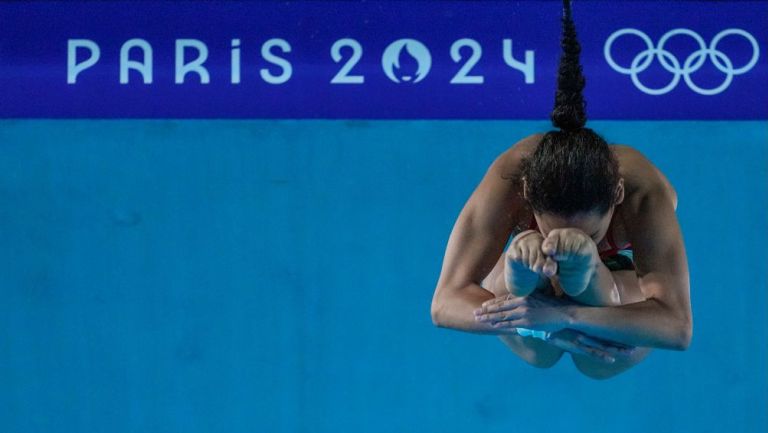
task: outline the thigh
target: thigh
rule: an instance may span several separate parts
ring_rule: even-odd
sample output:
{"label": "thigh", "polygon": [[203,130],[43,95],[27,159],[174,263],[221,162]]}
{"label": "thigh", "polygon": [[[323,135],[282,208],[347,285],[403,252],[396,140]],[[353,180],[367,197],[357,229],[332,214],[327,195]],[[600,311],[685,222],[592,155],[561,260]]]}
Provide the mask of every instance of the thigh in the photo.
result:
{"label": "thigh", "polygon": [[504,283],[504,266],[505,264],[504,259],[506,252],[504,252],[498,260],[490,272],[483,280],[480,285],[485,289],[491,292],[497,297],[506,295],[510,292],[508,292]]}
{"label": "thigh", "polygon": [[646,298],[641,289],[638,282],[637,276],[634,270],[611,271],[616,286],[615,289],[616,293],[596,293],[593,291],[587,290],[581,294],[571,298],[584,305],[597,306],[616,306],[644,301]]}
{"label": "thigh", "polygon": [[647,299],[639,284],[638,277],[634,270],[624,270],[620,271],[613,271],[612,274],[619,292],[620,301],[621,305],[635,303],[644,301]]}

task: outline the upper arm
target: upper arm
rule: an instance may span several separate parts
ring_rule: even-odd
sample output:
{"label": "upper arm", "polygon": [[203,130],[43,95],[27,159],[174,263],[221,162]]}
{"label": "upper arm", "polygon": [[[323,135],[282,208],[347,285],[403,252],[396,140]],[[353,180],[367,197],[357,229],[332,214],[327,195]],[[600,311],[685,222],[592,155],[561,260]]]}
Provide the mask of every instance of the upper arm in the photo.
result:
{"label": "upper arm", "polygon": [[632,147],[624,145],[613,145],[617,152],[617,155],[620,162],[621,174],[626,180],[630,184],[638,186],[643,193],[652,190],[666,194],[671,201],[674,209],[677,209],[678,200],[676,190],[666,176],[641,153],[636,149]]}
{"label": "upper arm", "polygon": [[626,204],[630,210],[624,214],[629,239],[633,246],[638,282],[644,294],[650,299],[655,299],[687,323],[691,323],[690,289],[688,263],[682,233],[675,211],[677,199],[672,190],[660,180],[651,176]]}
{"label": "upper arm", "polygon": [[457,290],[472,283],[479,284],[491,270],[500,256],[507,241],[516,224],[518,215],[524,204],[517,185],[513,178],[516,176],[521,156],[521,148],[518,144],[501,155],[492,163],[485,175],[466,203],[457,219],[449,238],[436,291],[446,291]]}

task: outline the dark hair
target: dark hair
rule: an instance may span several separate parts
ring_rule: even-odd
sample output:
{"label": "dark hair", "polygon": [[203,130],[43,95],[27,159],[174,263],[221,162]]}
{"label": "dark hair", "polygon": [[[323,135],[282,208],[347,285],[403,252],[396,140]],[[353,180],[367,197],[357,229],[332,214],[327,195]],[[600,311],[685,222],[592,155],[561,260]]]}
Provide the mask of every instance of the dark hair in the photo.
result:
{"label": "dark hair", "polygon": [[563,6],[561,56],[559,66],[554,108],[551,114],[553,125],[561,130],[547,131],[533,153],[522,161],[520,176],[526,180],[528,202],[535,211],[553,213],[562,216],[569,216],[581,212],[597,211],[603,215],[614,203],[615,193],[619,180],[618,161],[605,140],[591,129],[586,128],[586,104],[582,92],[585,86],[585,80],[579,58],[581,48],[578,42],[569,0],[563,0]]}

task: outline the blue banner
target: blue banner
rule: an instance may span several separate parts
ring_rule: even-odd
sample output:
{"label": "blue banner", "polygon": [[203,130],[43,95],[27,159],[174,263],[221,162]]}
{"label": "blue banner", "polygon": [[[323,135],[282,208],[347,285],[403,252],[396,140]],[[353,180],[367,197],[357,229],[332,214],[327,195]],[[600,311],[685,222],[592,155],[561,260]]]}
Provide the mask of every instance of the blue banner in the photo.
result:
{"label": "blue banner", "polygon": [[[552,110],[560,48],[561,1],[288,1],[224,2],[167,1],[112,2],[71,1],[65,2],[13,2],[0,4],[0,118],[320,118],[415,119],[544,119]],[[574,10],[587,86],[585,91],[590,119],[768,119],[768,63],[766,57],[768,2],[575,1]]]}

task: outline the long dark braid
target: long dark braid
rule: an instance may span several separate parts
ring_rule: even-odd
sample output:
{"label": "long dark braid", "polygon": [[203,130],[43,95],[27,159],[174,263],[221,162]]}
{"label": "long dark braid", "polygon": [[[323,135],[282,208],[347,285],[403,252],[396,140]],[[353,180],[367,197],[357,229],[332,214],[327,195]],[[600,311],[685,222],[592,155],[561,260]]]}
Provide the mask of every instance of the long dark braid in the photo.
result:
{"label": "long dark braid", "polygon": [[562,35],[561,44],[562,52],[559,65],[554,109],[551,114],[551,119],[555,127],[559,128],[565,131],[578,129],[584,126],[587,120],[586,111],[586,105],[582,92],[585,86],[585,80],[580,62],[581,47],[577,39],[575,24],[573,20],[570,0],[563,0]]}
{"label": "long dark braid", "polygon": [[579,58],[581,49],[577,36],[569,0],[563,0],[561,55],[559,66],[554,108],[551,114],[553,125],[560,129],[547,132],[531,156],[522,160],[520,176],[525,179],[529,204],[535,211],[552,213],[564,216],[570,216],[580,212],[596,211],[602,214],[614,204],[616,188],[619,180],[618,161],[605,140],[592,130],[586,127],[586,103],[582,93],[586,83]]}

